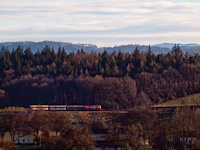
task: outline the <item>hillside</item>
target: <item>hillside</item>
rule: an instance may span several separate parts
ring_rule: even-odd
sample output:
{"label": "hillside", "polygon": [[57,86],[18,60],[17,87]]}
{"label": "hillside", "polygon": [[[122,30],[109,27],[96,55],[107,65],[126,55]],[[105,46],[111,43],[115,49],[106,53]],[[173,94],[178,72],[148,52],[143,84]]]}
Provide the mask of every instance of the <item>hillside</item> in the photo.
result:
{"label": "hillside", "polygon": [[156,55],[151,51],[153,47],[147,47],[150,49],[145,53],[141,52],[136,48],[133,53],[126,53],[118,52],[109,53],[105,51],[102,53],[87,53],[81,50],[76,53],[67,54],[65,50],[60,49],[56,54],[54,49],[56,49],[47,46],[40,52],[33,54],[30,48],[25,50],[20,46],[17,49],[11,52],[5,49],[1,49],[0,58],[0,107],[11,106],[15,106],[28,107],[32,104],[55,104],[82,105],[101,105],[106,110],[126,110],[135,106],[149,105],[161,103],[173,99],[197,93],[200,93],[200,71],[199,67],[200,57],[198,54],[193,56],[183,55],[179,48],[174,49],[172,53],[161,55]]}
{"label": "hillside", "polygon": [[200,92],[199,94],[195,94],[184,97],[178,98],[174,100],[169,101],[164,103],[152,106],[153,107],[170,107],[185,106],[199,106],[200,104]]}

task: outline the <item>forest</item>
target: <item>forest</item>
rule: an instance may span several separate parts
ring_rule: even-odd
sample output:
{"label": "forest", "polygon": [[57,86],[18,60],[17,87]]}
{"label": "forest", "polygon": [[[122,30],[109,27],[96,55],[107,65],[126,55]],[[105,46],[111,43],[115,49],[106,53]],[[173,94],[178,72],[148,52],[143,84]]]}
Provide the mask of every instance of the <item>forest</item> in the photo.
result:
{"label": "forest", "polygon": [[92,52],[88,53],[82,49],[77,51],[77,53],[72,52],[67,54],[64,48],[60,47],[57,51],[52,47],[46,46],[42,51],[38,51],[33,54],[31,48],[24,49],[19,44],[18,48],[11,51],[4,46],[0,51],[0,107],[13,106],[18,106],[29,107],[30,104],[79,104],[92,105],[96,104],[101,105],[104,110],[123,110],[131,108],[135,106],[147,106],[168,101],[176,98],[185,96],[196,93],[200,93],[200,55],[197,53],[193,54],[183,53],[178,45],[175,45],[170,53],[164,54],[154,54],[151,50],[150,45],[147,52],[142,52],[137,48],[131,53],[127,53],[117,52],[109,53],[105,51],[101,53]]}

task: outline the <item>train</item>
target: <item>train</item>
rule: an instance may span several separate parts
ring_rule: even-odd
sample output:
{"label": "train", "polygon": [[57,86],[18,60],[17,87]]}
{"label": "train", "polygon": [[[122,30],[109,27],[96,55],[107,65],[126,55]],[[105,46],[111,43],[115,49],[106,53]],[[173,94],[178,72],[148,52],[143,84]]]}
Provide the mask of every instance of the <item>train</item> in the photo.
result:
{"label": "train", "polygon": [[34,111],[100,111],[101,109],[101,105],[30,105],[30,109]]}

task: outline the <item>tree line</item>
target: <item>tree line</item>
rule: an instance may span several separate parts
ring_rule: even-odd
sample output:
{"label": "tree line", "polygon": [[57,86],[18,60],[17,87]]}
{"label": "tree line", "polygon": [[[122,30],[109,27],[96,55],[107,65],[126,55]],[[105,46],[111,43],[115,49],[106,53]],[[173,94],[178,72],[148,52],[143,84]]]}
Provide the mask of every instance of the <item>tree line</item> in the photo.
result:
{"label": "tree line", "polygon": [[[50,104],[54,103],[63,104],[101,104],[108,108],[116,109],[117,108],[124,108],[134,105],[144,103],[139,101],[139,99],[144,99],[145,103],[160,103],[172,99],[200,92],[200,58],[199,54],[188,55],[188,53],[183,54],[179,46],[175,45],[173,48],[171,53],[154,55],[151,50],[150,46],[148,52],[140,52],[137,48],[131,53],[127,53],[117,52],[109,53],[105,51],[102,53],[95,53],[97,52],[87,53],[82,49],[77,51],[77,53],[72,53],[66,54],[65,49],[59,48],[56,53],[54,49],[47,46],[44,49],[33,54],[30,48],[24,49],[20,46],[15,50],[10,51],[3,46],[0,52],[0,102],[2,107],[10,104],[22,106],[28,106],[34,102],[38,104]],[[109,105],[116,104],[113,106]]]}

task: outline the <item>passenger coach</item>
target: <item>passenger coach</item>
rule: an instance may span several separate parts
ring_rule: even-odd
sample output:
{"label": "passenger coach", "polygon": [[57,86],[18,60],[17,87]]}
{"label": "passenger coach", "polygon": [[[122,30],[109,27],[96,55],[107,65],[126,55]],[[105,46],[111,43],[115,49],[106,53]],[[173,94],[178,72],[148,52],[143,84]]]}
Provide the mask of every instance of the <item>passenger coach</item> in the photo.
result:
{"label": "passenger coach", "polygon": [[100,111],[101,109],[101,105],[89,105],[91,106],[87,105],[30,105],[31,110],[36,111]]}

